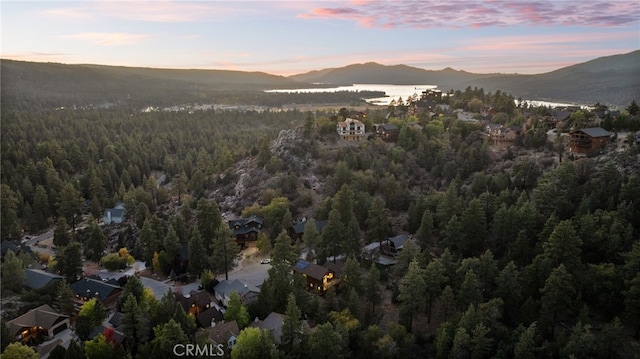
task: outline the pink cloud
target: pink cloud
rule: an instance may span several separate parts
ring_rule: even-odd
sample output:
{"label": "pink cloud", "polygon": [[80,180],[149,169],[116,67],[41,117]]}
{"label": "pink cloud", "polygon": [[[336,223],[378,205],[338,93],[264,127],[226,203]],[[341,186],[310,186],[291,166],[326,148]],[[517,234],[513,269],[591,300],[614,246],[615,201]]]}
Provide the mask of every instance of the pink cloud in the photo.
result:
{"label": "pink cloud", "polygon": [[573,25],[595,27],[619,26],[636,22],[640,19],[640,2],[636,1],[622,0],[614,2],[596,1],[585,2],[540,0],[535,1],[499,0],[495,1],[461,0],[447,3],[431,1],[375,1],[371,2],[361,1],[351,2],[348,7],[329,7],[315,8],[300,14],[299,18],[329,18],[352,21],[366,27],[407,27],[424,28],[447,27],[451,28],[520,25],[530,26],[553,25]]}

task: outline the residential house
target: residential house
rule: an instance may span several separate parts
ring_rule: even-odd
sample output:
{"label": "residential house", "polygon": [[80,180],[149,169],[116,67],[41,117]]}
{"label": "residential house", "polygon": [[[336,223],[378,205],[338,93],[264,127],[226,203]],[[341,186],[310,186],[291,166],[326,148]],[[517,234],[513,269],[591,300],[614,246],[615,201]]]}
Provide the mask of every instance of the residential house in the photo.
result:
{"label": "residential house", "polygon": [[413,238],[406,234],[403,234],[392,237],[390,237],[382,241],[380,248],[382,254],[387,255],[394,257],[401,251],[408,240],[413,240]]}
{"label": "residential house", "polygon": [[376,135],[386,142],[396,142],[398,138],[399,131],[399,127],[394,124],[390,124],[379,124],[375,126]]}
{"label": "residential house", "polygon": [[122,223],[125,219],[125,208],[124,203],[118,202],[114,208],[105,209],[103,217],[103,223],[108,225],[113,223],[116,224]]}
{"label": "residential house", "polygon": [[[271,312],[264,320],[260,320],[259,321],[257,317],[254,322],[250,323],[248,327],[253,327],[258,328],[261,330],[266,330],[270,331],[273,335],[274,341],[278,346],[281,342],[282,332],[282,328],[284,323],[285,315],[276,312]],[[307,333],[310,329],[309,323],[305,320],[302,321],[303,331]]]}
{"label": "residential house", "polygon": [[198,327],[203,328],[212,327],[219,323],[224,323],[224,315],[216,306],[212,306],[202,311],[195,316]]}
{"label": "residential house", "polygon": [[515,141],[516,137],[522,133],[522,129],[518,126],[514,126],[508,127],[503,125],[491,123],[487,123],[484,128],[485,132],[494,144],[502,142],[511,142]]}
{"label": "residential house", "polygon": [[584,128],[570,132],[569,149],[571,153],[578,154],[584,154],[596,152],[604,148],[609,141],[612,134],[601,127],[594,127],[590,128]]}
{"label": "residential house", "polygon": [[43,340],[52,338],[62,331],[70,327],[69,317],[65,315],[58,313],[48,305],[44,304],[12,320],[7,322],[9,333],[11,338],[26,344],[34,344],[42,342]]}
{"label": "residential house", "polygon": [[232,231],[232,235],[236,238],[236,242],[240,245],[241,248],[246,248],[247,243],[254,243],[257,241],[258,233],[261,232],[264,225],[264,220],[260,217],[254,216],[246,218],[242,218],[228,221],[230,227]]}
{"label": "residential house", "polygon": [[359,111],[351,111],[350,110],[349,117],[360,121],[364,121],[365,120],[367,116],[365,112]]}
{"label": "residential house", "polygon": [[110,341],[114,344],[116,348],[123,344],[125,337],[124,331],[125,326],[124,321],[124,313],[115,311],[111,314],[107,321],[98,326],[91,332],[89,336],[89,340],[93,339],[100,334],[102,334]]}
{"label": "residential house", "polygon": [[344,121],[342,121],[337,124],[337,132],[341,139],[347,141],[360,141],[365,138],[365,127],[364,123],[356,119],[348,118]]}
{"label": "residential house", "polygon": [[180,303],[187,314],[194,316],[211,307],[212,299],[210,295],[206,291],[202,290],[199,291],[193,290],[188,294],[184,295],[180,293],[176,293],[176,298]]}
{"label": "residential house", "polygon": [[60,275],[44,270],[39,269],[25,268],[25,277],[24,286],[28,288],[35,289],[40,289],[46,287],[50,285],[56,285],[65,278]]}
{"label": "residential house", "polygon": [[391,256],[381,253],[381,242],[373,242],[363,247],[362,251],[361,258],[372,263],[376,263],[382,266],[389,266],[395,264],[396,262],[395,258]]}
{"label": "residential house", "polygon": [[18,244],[8,240],[3,240],[0,243],[0,252],[3,261],[7,252],[10,250],[15,254],[18,255],[22,253],[26,253],[33,256],[33,252],[29,246],[22,244]]}
{"label": "residential house", "polygon": [[116,348],[122,345],[126,337],[123,331],[122,327],[119,329],[113,326],[108,323],[107,324],[103,323],[95,328],[88,337],[89,340],[92,340],[100,334],[102,334],[106,337],[108,341],[112,342]]}
{"label": "residential house", "polygon": [[240,299],[244,304],[248,304],[254,302],[257,298],[260,291],[259,288],[240,282],[240,280],[236,279],[232,281],[222,280],[214,287],[215,297],[219,303],[226,307],[229,301],[231,293],[235,292],[239,295]]}
{"label": "residential house", "polygon": [[424,128],[422,125],[417,122],[413,122],[413,121],[411,122],[407,122],[406,125],[411,128],[412,128],[420,132],[422,132]]}
{"label": "residential house", "polygon": [[[302,239],[305,229],[307,222],[305,218],[303,221],[297,223],[288,229],[289,235],[292,239]],[[316,229],[318,233],[322,233],[323,230],[326,225],[327,221],[314,221],[315,223]]]}
{"label": "residential house", "polygon": [[322,294],[327,291],[331,287],[336,286],[340,283],[340,279],[336,275],[335,271],[323,266],[302,260],[300,260],[293,266],[293,271],[296,273],[300,273],[305,278],[307,285],[307,290],[316,292]]}
{"label": "residential house", "polygon": [[216,323],[209,327],[202,329],[212,341],[216,344],[224,344],[224,353],[229,353],[231,349],[235,346],[237,342],[237,338],[240,332],[237,322],[234,319],[233,321],[221,323]]}
{"label": "residential house", "polygon": [[74,293],[75,293],[77,298],[80,302],[84,302],[94,298],[101,302],[104,306],[109,306],[115,303],[119,297],[122,291],[121,287],[116,285],[104,282],[100,280],[89,278],[84,278],[69,285]]}

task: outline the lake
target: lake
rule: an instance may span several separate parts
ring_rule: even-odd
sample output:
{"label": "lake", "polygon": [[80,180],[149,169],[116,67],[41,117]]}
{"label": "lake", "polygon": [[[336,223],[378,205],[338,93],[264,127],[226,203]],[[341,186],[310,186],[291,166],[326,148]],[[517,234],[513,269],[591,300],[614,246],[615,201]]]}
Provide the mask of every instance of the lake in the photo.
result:
{"label": "lake", "polygon": [[383,97],[366,99],[367,102],[376,105],[386,106],[393,100],[397,100],[401,98],[406,101],[406,99],[414,94],[421,95],[422,92],[429,89],[434,89],[438,86],[421,84],[413,85],[400,85],[378,84],[352,84],[354,85],[325,88],[288,89],[268,90],[264,92],[291,93],[311,93],[349,91],[378,91],[383,92],[387,95]]}
{"label": "lake", "polygon": [[[323,88],[289,89],[266,90],[265,92],[290,93],[311,93],[349,91],[378,91],[383,92],[387,95],[384,97],[365,99],[368,103],[375,105],[386,106],[393,100],[397,100],[401,98],[405,100],[414,94],[420,96],[423,91],[430,89],[436,89],[437,85],[426,85],[422,84],[414,85],[401,85],[379,84],[355,84],[353,85]],[[553,108],[559,107],[578,106],[582,108],[588,108],[588,105],[578,104],[560,103],[535,100],[522,100],[533,106],[545,106]],[[519,103],[515,100],[516,105]]]}

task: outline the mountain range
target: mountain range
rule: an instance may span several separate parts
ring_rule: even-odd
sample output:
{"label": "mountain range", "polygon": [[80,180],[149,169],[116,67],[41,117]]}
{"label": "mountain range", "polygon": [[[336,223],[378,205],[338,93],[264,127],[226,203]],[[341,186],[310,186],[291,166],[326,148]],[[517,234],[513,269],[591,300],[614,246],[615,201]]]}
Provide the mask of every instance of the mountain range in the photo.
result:
{"label": "mountain range", "polygon": [[438,71],[421,69],[404,65],[386,66],[375,63],[356,64],[339,68],[320,70],[292,76],[290,78],[303,82],[341,84],[386,84],[409,85],[423,84],[436,85],[443,90],[464,89],[468,86],[482,88],[488,91],[500,90],[525,99],[558,102],[572,102],[584,104],[592,104],[598,102],[616,106],[627,106],[631,101],[640,99],[640,49],[629,53],[599,58],[546,73],[533,75],[511,74],[478,74],[446,68]]}
{"label": "mountain range", "polygon": [[186,70],[87,65],[73,65],[0,60],[1,92],[3,102],[25,103],[35,100],[48,104],[60,103],[66,105],[70,102],[78,101],[91,103],[118,102],[125,98],[135,97],[140,102],[161,98],[163,102],[175,104],[217,99],[223,91],[264,90],[268,89],[317,87],[318,83],[328,85],[370,84],[436,85],[443,90],[464,90],[467,86],[482,88],[492,92],[498,90],[529,100],[591,104],[598,102],[617,107],[625,107],[635,100],[640,101],[640,49],[629,53],[604,57],[541,74],[532,75],[510,74],[479,74],[448,68],[441,70],[427,70],[405,65],[386,66],[373,62],[319,70],[287,77],[273,75],[262,72],[250,72],[219,70]]}

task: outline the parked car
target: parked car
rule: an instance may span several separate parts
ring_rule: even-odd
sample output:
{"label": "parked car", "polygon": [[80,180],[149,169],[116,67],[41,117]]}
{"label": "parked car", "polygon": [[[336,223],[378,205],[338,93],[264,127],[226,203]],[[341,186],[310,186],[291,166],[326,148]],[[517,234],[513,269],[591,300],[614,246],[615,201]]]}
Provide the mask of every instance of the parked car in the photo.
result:
{"label": "parked car", "polygon": [[261,262],[259,263],[264,264],[270,264],[270,261],[272,261],[268,258],[261,260]]}

